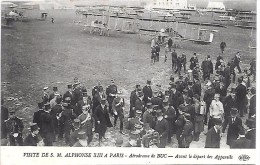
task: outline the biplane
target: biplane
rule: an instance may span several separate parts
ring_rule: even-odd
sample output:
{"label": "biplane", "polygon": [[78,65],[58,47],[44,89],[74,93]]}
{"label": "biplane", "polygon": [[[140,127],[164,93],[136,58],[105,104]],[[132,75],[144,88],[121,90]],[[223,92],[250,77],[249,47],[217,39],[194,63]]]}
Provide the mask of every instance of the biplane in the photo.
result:
{"label": "biplane", "polygon": [[[138,34],[140,39],[142,37],[146,38],[148,37],[147,41],[157,38],[161,44],[165,44],[166,38],[172,38],[177,41],[190,41],[194,43],[207,45],[213,42],[214,34],[218,30],[212,30],[200,28],[203,26],[212,27],[225,27],[224,25],[215,23],[201,22],[188,21],[184,19],[179,19],[176,15],[177,13],[183,16],[189,16],[192,14],[188,11],[164,10],[155,9],[151,11],[146,11],[141,8],[127,7],[111,6],[99,7],[94,7],[82,8],[81,11],[85,11],[80,15],[85,16],[85,19],[78,22],[78,24],[81,24],[86,31],[88,28],[91,34],[98,32],[98,34],[103,35],[108,35],[110,31],[114,31],[119,32],[130,34]],[[192,28],[193,34],[188,35],[187,30],[188,24]],[[178,30],[178,28],[178,24],[183,24],[187,26]],[[185,32],[180,32],[179,30],[182,30],[186,28]],[[195,31],[194,26],[198,26]]]}

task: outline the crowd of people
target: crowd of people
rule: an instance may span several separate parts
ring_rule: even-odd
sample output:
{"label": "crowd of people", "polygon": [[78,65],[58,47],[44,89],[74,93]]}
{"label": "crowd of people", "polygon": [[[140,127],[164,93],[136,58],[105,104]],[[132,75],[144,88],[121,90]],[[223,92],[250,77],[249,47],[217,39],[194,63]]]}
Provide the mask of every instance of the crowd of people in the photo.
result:
{"label": "crowd of people", "polygon": [[[4,101],[3,96],[1,102],[1,138],[2,145],[18,146],[51,146],[56,142],[64,140],[67,146],[84,147],[89,146],[93,139],[93,134],[97,133],[99,145],[107,138],[106,133],[108,128],[112,127],[124,136],[128,136],[129,140],[124,142],[122,138],[117,138],[116,142],[116,146],[123,147],[156,147],[163,148],[172,142],[174,137],[177,139],[179,148],[188,148],[193,141],[199,141],[206,124],[208,130],[206,134],[205,148],[220,148],[220,139],[228,126],[226,143],[232,148],[255,148],[256,106],[256,88],[252,87],[250,76],[252,76],[255,82],[256,70],[255,58],[250,64],[250,73],[245,69],[243,74],[240,67],[240,54],[238,51],[232,61],[225,64],[224,59],[220,54],[217,58],[217,61],[214,68],[210,56],[207,56],[200,67],[196,52],[191,58],[188,72],[186,68],[187,61],[184,52],[179,57],[176,52],[172,47],[171,41],[169,47],[169,52],[172,56],[172,65],[173,73],[170,77],[168,89],[163,91],[160,84],[154,87],[151,80],[147,80],[146,86],[141,87],[141,84],[136,84],[135,89],[131,92],[129,109],[126,109],[125,97],[112,79],[109,85],[105,89],[100,83],[92,89],[91,96],[87,90],[86,87],[82,86],[78,78],[74,78],[74,82],[67,85],[67,91],[63,94],[59,91],[57,86],[53,86],[53,90],[50,94],[48,86],[43,88],[42,100],[38,104],[38,110],[32,114],[34,118],[30,125],[30,133],[24,137],[23,132],[24,126],[23,121],[16,114],[14,109],[7,109],[4,105]],[[237,77],[235,67],[240,74]],[[119,128],[116,126],[119,118]],[[203,84],[207,85],[204,91]],[[184,68],[183,75],[181,69]],[[242,119],[247,121],[242,123]]]}

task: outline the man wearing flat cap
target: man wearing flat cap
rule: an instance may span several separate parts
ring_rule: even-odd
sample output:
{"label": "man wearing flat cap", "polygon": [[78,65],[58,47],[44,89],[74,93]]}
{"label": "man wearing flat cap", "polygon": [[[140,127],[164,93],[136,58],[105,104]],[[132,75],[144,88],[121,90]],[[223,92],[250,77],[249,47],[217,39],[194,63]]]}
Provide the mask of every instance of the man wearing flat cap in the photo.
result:
{"label": "man wearing flat cap", "polygon": [[144,98],[143,99],[145,103],[146,106],[147,103],[147,101],[148,103],[151,99],[153,95],[153,92],[151,86],[151,80],[147,80],[147,84],[143,87],[143,90],[142,90],[144,94]]}
{"label": "man wearing flat cap", "polygon": [[229,125],[227,133],[227,145],[231,145],[233,141],[237,139],[239,134],[238,134],[240,129],[242,126],[242,120],[238,117],[237,116],[238,110],[236,108],[232,108],[231,111],[231,116],[226,119],[223,124],[222,134],[223,133],[224,133],[227,126],[228,125]]}
{"label": "man wearing flat cap", "polygon": [[114,80],[111,80],[111,84],[107,87],[106,91],[107,99],[109,106],[109,113],[112,114],[112,104],[116,94],[117,94],[118,91],[116,90],[118,90],[116,84],[115,86]]}
{"label": "man wearing flat cap", "polygon": [[29,135],[28,134],[24,141],[24,146],[37,146],[37,142],[38,143],[40,138],[39,135],[39,129],[40,129],[36,123],[32,123],[30,126],[30,131],[31,131]]}
{"label": "man wearing flat cap", "polygon": [[41,124],[41,126],[40,130],[41,128],[42,137],[44,141],[44,144],[47,146],[52,146],[53,144],[54,139],[55,135],[54,128],[54,124],[53,119],[50,113],[51,112],[51,108],[49,103],[48,103],[44,105],[44,111],[41,115],[40,117],[41,121],[40,120]]}
{"label": "man wearing flat cap", "polygon": [[220,148],[221,133],[222,121],[219,119],[213,119],[212,122],[214,126],[210,129],[208,131],[206,134],[205,148]]}
{"label": "man wearing flat cap", "polygon": [[157,113],[157,120],[155,128],[155,131],[159,133],[159,135],[160,139],[158,144],[158,148],[165,148],[166,145],[168,140],[169,125],[167,121],[163,116],[163,114],[161,109],[158,109],[156,113]]}
{"label": "man wearing flat cap", "polygon": [[12,108],[9,112],[9,119],[5,121],[7,130],[9,137],[10,146],[15,146],[17,145],[22,146],[23,144],[22,132],[24,127],[22,120],[23,119],[18,118],[15,113],[17,112],[13,109]]}

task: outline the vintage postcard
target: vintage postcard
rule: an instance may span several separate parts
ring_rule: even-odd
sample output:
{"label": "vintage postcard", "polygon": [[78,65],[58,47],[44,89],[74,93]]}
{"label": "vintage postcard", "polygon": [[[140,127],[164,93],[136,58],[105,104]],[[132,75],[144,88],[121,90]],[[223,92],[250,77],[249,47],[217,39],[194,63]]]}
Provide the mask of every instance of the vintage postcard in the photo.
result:
{"label": "vintage postcard", "polygon": [[257,68],[256,63],[257,0],[87,0],[2,0],[1,5],[1,165],[28,163],[33,164],[98,164],[257,164],[256,116]]}

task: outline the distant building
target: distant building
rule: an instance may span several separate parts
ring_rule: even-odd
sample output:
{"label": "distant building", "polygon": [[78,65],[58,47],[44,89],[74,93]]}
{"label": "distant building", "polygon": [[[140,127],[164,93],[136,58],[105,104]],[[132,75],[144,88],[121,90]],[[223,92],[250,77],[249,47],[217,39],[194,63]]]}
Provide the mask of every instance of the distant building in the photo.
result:
{"label": "distant building", "polygon": [[150,4],[148,4],[148,8],[157,8],[172,9],[186,9],[188,6],[187,0],[151,0]]}
{"label": "distant building", "polygon": [[214,10],[225,10],[225,6],[223,2],[214,2],[216,1],[212,2],[210,1],[208,4],[207,9]]}

